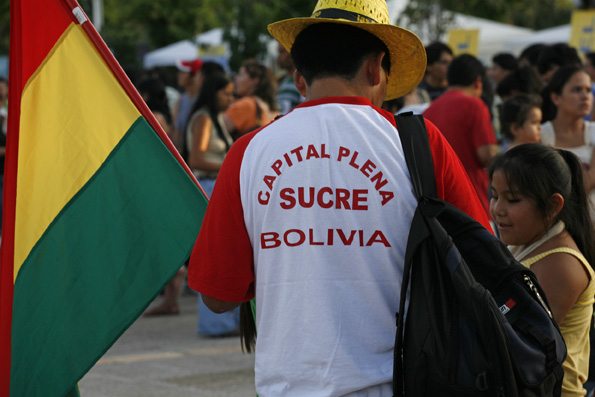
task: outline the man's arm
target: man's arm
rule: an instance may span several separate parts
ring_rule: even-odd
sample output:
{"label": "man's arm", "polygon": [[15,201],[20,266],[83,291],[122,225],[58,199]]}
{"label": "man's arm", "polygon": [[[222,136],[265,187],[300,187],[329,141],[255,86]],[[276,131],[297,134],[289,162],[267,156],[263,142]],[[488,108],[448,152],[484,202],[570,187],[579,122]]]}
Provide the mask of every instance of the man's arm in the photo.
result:
{"label": "man's arm", "polygon": [[433,123],[425,118],[433,158],[434,172],[436,179],[436,185],[438,196],[448,202],[460,209],[482,224],[487,229],[491,231],[491,226],[488,217],[466,172],[459,159],[449,144]]}
{"label": "man's arm", "polygon": [[188,274],[188,286],[200,292],[206,305],[215,312],[221,313],[234,308],[240,303],[254,299],[254,269],[252,248],[244,220],[244,216],[240,194],[239,175],[244,151],[250,139],[240,139],[231,148],[218,175],[216,184],[210,201],[196,242],[190,258]]}
{"label": "man's arm", "polygon": [[240,306],[241,303],[237,302],[230,302],[224,301],[214,298],[202,294],[202,299],[205,304],[209,309],[218,314],[230,311]]}
{"label": "man's arm", "polygon": [[488,167],[491,161],[499,152],[499,146],[495,144],[487,144],[482,146],[481,146],[476,149],[477,156],[479,161],[483,167]]}

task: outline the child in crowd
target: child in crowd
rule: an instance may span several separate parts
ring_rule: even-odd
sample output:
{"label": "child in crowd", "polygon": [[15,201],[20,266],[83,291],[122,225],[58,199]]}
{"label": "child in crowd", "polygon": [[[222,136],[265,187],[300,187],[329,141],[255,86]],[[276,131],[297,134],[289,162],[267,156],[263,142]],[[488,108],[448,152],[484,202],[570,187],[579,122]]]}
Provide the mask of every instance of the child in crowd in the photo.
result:
{"label": "child in crowd", "polygon": [[585,396],[583,385],[587,379],[590,349],[589,332],[593,310],[595,287],[593,279],[595,274],[590,264],[595,262],[595,250],[593,228],[589,215],[588,203],[583,184],[582,165],[576,156],[569,151],[547,147],[536,142],[517,146],[498,156],[490,168],[491,192],[490,211],[499,231],[502,241],[508,245],[515,258],[528,267],[535,273],[548,298],[554,318],[559,325],[567,346],[567,357],[563,365],[564,375],[562,396]]}
{"label": "child in crowd", "polygon": [[508,142],[506,150],[523,143],[536,143],[540,142],[541,134],[541,121],[542,117],[541,104],[541,97],[523,94],[519,94],[505,101],[500,112],[500,120],[501,130]]}

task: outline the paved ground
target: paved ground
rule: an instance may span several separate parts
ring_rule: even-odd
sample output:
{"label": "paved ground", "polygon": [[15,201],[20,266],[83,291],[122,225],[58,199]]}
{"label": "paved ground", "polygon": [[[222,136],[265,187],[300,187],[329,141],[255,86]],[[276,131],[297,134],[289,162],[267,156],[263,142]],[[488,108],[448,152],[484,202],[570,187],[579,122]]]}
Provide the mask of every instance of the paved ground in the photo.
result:
{"label": "paved ground", "polygon": [[79,383],[81,397],[160,397],[164,396],[189,397],[234,397],[255,396],[253,377],[254,356],[242,353],[238,337],[220,338],[209,338],[198,336],[196,332],[197,320],[197,295],[182,295],[181,300],[181,314],[173,316],[149,317],[140,317],[84,377]]}

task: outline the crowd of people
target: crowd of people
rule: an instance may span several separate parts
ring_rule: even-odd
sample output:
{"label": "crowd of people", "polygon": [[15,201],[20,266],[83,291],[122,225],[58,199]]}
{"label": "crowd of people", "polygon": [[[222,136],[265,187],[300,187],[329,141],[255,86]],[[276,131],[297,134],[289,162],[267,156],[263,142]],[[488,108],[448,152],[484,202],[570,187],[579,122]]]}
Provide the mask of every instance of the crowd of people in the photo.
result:
{"label": "crowd of people", "polygon": [[[219,170],[232,144],[240,137],[269,123],[276,117],[288,112],[305,99],[297,89],[293,81],[294,66],[290,54],[280,46],[277,61],[281,73],[278,78],[273,75],[271,68],[254,59],[244,61],[233,78],[220,63],[197,59],[177,61],[177,94],[172,98],[162,77],[153,70],[135,81],[136,88],[163,129],[170,138],[197,179],[207,196],[211,196]],[[215,315],[199,298],[198,334],[206,336],[218,336],[239,335],[239,309],[223,315]],[[144,316],[152,316],[178,314],[180,310],[178,300],[185,286],[187,262],[164,288],[160,302],[145,312]]]}
{"label": "crowd of people", "polygon": [[381,1],[372,12],[361,0],[335,7],[327,0],[319,0],[312,17],[291,19],[270,25],[268,30],[279,42],[278,66],[285,72],[276,79],[269,67],[254,59],[245,60],[233,78],[219,64],[197,60],[179,61],[178,98],[168,95],[165,85],[154,75],[138,81],[137,88],[211,199],[192,257],[164,289],[162,301],[145,315],[178,314],[178,298],[187,275],[188,285],[199,292],[198,333],[213,336],[238,335],[251,339],[255,336],[240,328],[240,309],[252,301],[251,320],[258,330],[256,349],[256,391],[261,395],[311,395],[312,390],[325,395],[391,395],[394,325],[407,237],[416,202],[410,186],[393,114],[410,111],[424,115],[433,153],[438,195],[472,216],[506,243],[517,260],[535,271],[568,346],[562,395],[585,395],[588,381],[594,295],[595,221],[595,113],[593,109],[595,52],[582,57],[569,44],[530,45],[519,56],[499,52],[488,66],[471,54],[455,55],[446,43],[434,42],[424,47],[414,34],[391,24]]}
{"label": "crowd of people", "polygon": [[[591,60],[595,61],[595,53],[585,54],[583,62],[575,48],[563,43],[549,45],[537,44],[527,47],[518,57],[506,52],[493,55],[490,65],[485,65],[472,55],[464,54],[452,57],[452,51],[443,43],[428,44],[428,69],[426,78],[415,90],[428,89],[432,100],[410,108],[402,99],[403,108],[396,111],[416,111],[439,128],[459,158],[489,216],[493,231],[508,246],[515,258],[535,272],[546,294],[567,345],[568,355],[564,365],[563,396],[585,396],[586,387],[593,391],[593,376],[589,377],[590,343],[593,332],[592,319],[595,287],[593,281],[594,273],[591,265],[595,261],[593,225],[595,218],[595,167],[593,154],[595,149],[594,101],[595,85]],[[441,93],[436,82],[436,66],[440,59],[447,63]],[[435,54],[436,48],[443,54]],[[434,63],[430,72],[430,61]]]}

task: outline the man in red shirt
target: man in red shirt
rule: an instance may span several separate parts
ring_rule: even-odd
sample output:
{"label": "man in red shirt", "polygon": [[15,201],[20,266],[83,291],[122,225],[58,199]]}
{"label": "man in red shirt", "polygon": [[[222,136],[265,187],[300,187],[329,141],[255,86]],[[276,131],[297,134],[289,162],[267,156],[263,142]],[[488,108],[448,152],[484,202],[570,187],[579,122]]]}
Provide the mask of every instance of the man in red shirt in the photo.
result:
{"label": "man in red shirt", "polygon": [[487,214],[489,214],[489,208],[488,191],[489,179],[486,169],[492,159],[499,151],[488,108],[481,98],[485,73],[484,67],[478,59],[468,54],[463,54],[453,60],[448,70],[449,90],[433,102],[423,115],[439,128],[460,159],[482,203]]}

